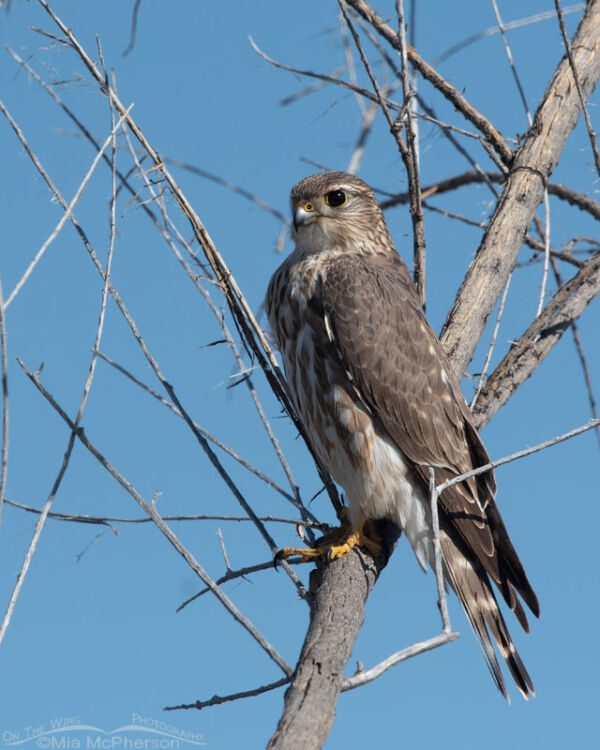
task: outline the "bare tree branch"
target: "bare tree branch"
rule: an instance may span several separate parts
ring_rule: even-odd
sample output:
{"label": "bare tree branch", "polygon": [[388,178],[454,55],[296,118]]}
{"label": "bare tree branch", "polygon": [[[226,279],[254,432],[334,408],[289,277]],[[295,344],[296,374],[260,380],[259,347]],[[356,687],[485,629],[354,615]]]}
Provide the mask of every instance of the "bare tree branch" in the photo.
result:
{"label": "bare tree branch", "polygon": [[[118,534],[113,524],[121,523],[134,525],[151,523],[152,519],[146,517],[134,518],[106,516],[107,517],[53,512],[49,512],[47,517],[59,521],[80,523],[94,525],[107,525]],[[210,521],[245,522],[252,523],[253,519],[249,517],[207,514],[194,514],[190,515],[162,515],[163,521],[179,521],[183,522],[198,521]],[[323,531],[329,528],[327,524],[319,522],[304,521],[300,519],[289,519],[270,516],[260,516],[259,520],[264,522],[288,524],[298,527],[308,527]],[[5,497],[5,503],[10,506],[39,516],[42,510]],[[272,566],[272,560],[267,564]]]}
{"label": "bare tree branch", "polygon": [[596,133],[592,127],[581,86],[569,39],[566,30],[562,11],[559,0],[555,0],[555,6],[561,32],[567,55],[577,90],[584,116],[597,174],[600,178],[600,155],[596,140]]}
{"label": "bare tree branch", "polygon": [[183,704],[172,706],[166,706],[163,710],[169,711],[173,710],[190,709],[196,709],[200,710],[204,708],[258,695],[283,686],[289,683],[290,679],[286,677],[272,683],[253,689],[232,694],[225,696],[220,696],[214,695],[212,698],[205,701],[197,701],[192,704]]}
{"label": "bare tree branch", "polygon": [[[485,327],[490,314],[514,265],[525,234],[543,196],[544,188],[581,111],[581,103],[576,90],[572,85],[572,73],[568,60],[564,57],[550,82],[525,141],[515,156],[509,178],[476,256],[469,269],[439,338],[451,359],[456,373],[461,377],[469,362]],[[582,84],[582,90],[586,97],[591,93],[600,74],[600,0],[590,0],[573,41],[574,58]]]}
{"label": "bare tree branch", "polygon": [[287,387],[279,366],[268,342],[233,275],[212,240],[202,222],[168,170],[157,151],[153,148],[138,125],[126,112],[117,94],[106,83],[92,60],[71,31],[54,12],[46,0],[37,0],[69,40],[75,50],[102,90],[111,100],[119,113],[125,116],[126,123],[151,159],[172,191],[182,211],[188,220],[216,278],[245,341],[251,348],[266,376],[275,394],[284,406],[309,449],[337,513],[341,514],[342,506],[336,488],[328,474],[323,468],[300,421],[295,413],[287,393]]}
{"label": "bare tree branch", "polygon": [[447,643],[455,640],[459,637],[459,633],[448,631],[450,632],[443,632],[425,641],[415,643],[394,653],[375,666],[367,670],[361,670],[343,681],[341,690],[342,692],[359,687],[378,678],[390,669],[400,663],[420,654],[434,649]]}
{"label": "bare tree branch", "polygon": [[134,6],[132,14],[132,18],[129,44],[123,53],[124,57],[128,55],[134,48],[137,29],[139,11],[141,4],[141,0],[135,0]]}
{"label": "bare tree branch", "polygon": [[[438,65],[468,46],[473,44],[481,40],[500,33],[500,28],[497,26],[493,26],[470,36],[453,45],[434,59],[433,65]],[[505,31],[519,28],[546,20],[554,19],[556,15],[554,11],[547,11],[523,18],[504,24]],[[580,3],[576,3],[564,9],[564,14],[569,14],[581,11],[585,8],[585,2]]]}
{"label": "bare tree branch", "polygon": [[407,145],[402,135],[402,129],[405,119],[408,115],[408,91],[405,92],[405,99],[401,112],[395,120],[392,119],[389,109],[361,45],[360,39],[346,11],[343,0],[338,0],[339,5],[360,54],[361,60],[370,79],[380,106],[387,120],[392,134],[396,142],[408,176],[410,200],[410,210],[413,229],[415,281],[423,306],[425,302],[425,236],[419,184],[418,163],[416,156],[414,131],[409,130],[411,121],[406,119],[407,133],[407,140],[413,145]]}
{"label": "bare tree branch", "polygon": [[401,66],[401,78],[404,101],[406,109],[406,136],[408,151],[407,158],[410,164],[410,168],[407,172],[409,181],[410,205],[411,218],[413,223],[413,278],[423,309],[426,305],[426,246],[424,220],[420,186],[418,146],[416,123],[412,111],[416,98],[410,87],[409,78],[406,32],[406,27],[404,19],[404,9],[402,0],[396,0],[396,8],[398,19]]}
{"label": "bare tree branch", "polygon": [[363,623],[365,602],[388,558],[399,531],[393,524],[386,522],[377,530],[386,534],[387,550],[376,560],[367,552],[356,547],[340,559],[314,570],[311,574],[311,589],[314,593],[311,609],[311,620],[298,663],[285,697],[284,713],[268,746],[269,750],[308,748],[320,748],[328,735],[334,718],[337,698],[342,687],[344,667],[352,652],[355,640]]}
{"label": "bare tree branch", "polygon": [[[60,468],[47,499],[40,514],[32,537],[12,592],[0,629],[0,644],[6,634],[12,615],[49,512],[69,465],[75,442],[76,434],[82,419],[95,372],[97,356],[93,353],[91,359],[75,421],[71,423],[71,430],[67,447],[62,460]],[[56,236],[72,211],[85,186],[91,177],[103,153],[114,140],[116,132],[123,122],[123,115],[116,124],[111,111],[112,128],[108,137],[92,163],[73,199],[65,211],[61,220],[50,237]],[[97,350],[100,344],[104,325],[107,297],[107,289],[109,282],[114,246],[114,233],[111,225],[111,235],[105,282],[102,293],[100,310],[93,351]],[[114,161],[115,151],[113,147],[112,157]],[[113,182],[113,197],[114,195],[114,180]],[[4,306],[5,311],[8,302]]]}
{"label": "bare tree branch", "polygon": [[71,432],[100,463],[133,498],[147,514],[189,566],[208,587],[225,608],[233,617],[256,641],[287,676],[293,672],[290,667],[274,648],[248,619],[239,610],[216,584],[201,565],[180,541],[151,503],[147,503],[135,489],[132,484],[123,477],[94,446],[80,427],[76,427],[62,408],[41,382],[38,374],[30,371],[22,362],[18,360],[26,375],[70,428]]}
{"label": "bare tree branch", "polygon": [[[513,152],[493,125],[476,108],[472,106],[460,92],[440,75],[433,67],[423,59],[413,47],[407,46],[407,52],[408,58],[421,75],[439,90],[452,104],[459,111],[483,133],[503,162],[510,163],[513,156]],[[398,34],[394,32],[365,0],[345,0],[383,37],[396,49],[400,51],[400,39]]]}
{"label": "bare tree branch", "polygon": [[[298,507],[297,500],[272,479],[240,456],[228,446],[196,422],[194,421],[195,428],[208,440],[217,446],[250,472],[254,474],[267,484],[278,492],[290,502]],[[167,399],[163,397],[149,386],[137,378],[122,366],[115,362],[102,352],[98,352],[98,356],[146,392],[181,418],[183,417],[179,410]]]}
{"label": "bare tree branch", "polygon": [[586,307],[600,292],[600,253],[587,263],[567,284],[557,291],[554,297],[513,346],[490,376],[481,390],[473,412],[477,428],[482,428],[517,389],[536,369],[572,322],[578,318]]}
{"label": "bare tree branch", "polygon": [[[506,183],[507,176],[500,173],[488,171],[482,174],[476,171],[467,171],[462,173],[426,186],[422,187],[422,197],[427,198],[437,194],[442,194],[470,184],[487,182]],[[548,182],[548,193],[588,213],[595,219],[600,221],[600,204],[582,193],[558,183]],[[399,204],[405,204],[411,199],[407,190],[381,202],[381,208],[385,210]]]}
{"label": "bare tree branch", "polygon": [[[573,320],[571,327],[573,338],[583,374],[587,392],[591,415],[593,419],[597,419],[598,417],[594,392],[589,370],[584,351],[582,342],[579,333],[577,323]],[[550,258],[555,278],[559,287],[562,287],[564,283],[556,262],[554,258]],[[600,426],[595,429],[596,436],[600,446]]]}
{"label": "bare tree branch", "polygon": [[541,451],[572,438],[597,427],[600,423],[600,419],[595,419],[583,425],[568,432],[545,441],[529,448],[524,449],[476,468],[470,471],[448,480],[437,486],[436,490],[440,493],[449,488],[472,477],[482,474],[498,467],[515,461]]}

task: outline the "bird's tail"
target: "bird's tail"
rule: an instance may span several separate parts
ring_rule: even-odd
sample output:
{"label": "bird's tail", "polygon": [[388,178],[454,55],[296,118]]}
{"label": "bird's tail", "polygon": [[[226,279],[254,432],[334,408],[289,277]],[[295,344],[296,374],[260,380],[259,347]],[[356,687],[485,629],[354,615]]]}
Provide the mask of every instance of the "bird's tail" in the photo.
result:
{"label": "bird's tail", "polygon": [[508,702],[510,700],[494,649],[492,639],[506,662],[517,686],[526,700],[535,693],[533,683],[517,652],[500,610],[488,576],[481,563],[446,532],[441,528],[440,538],[447,579],[457,595],[465,611],[471,626],[479,641],[487,663],[495,683]]}

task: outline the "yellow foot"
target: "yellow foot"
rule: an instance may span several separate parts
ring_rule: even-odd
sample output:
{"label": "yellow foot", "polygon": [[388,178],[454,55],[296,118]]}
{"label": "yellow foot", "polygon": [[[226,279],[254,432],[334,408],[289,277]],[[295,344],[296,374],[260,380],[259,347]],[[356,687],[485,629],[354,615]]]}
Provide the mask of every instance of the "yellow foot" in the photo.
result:
{"label": "yellow foot", "polygon": [[344,523],[339,528],[335,528],[320,539],[314,548],[297,548],[287,547],[280,550],[276,555],[274,561],[275,567],[283,559],[287,559],[291,557],[300,557],[302,562],[307,562],[320,557],[331,560],[339,558],[350,551],[355,546],[361,546],[367,548],[376,558],[381,552],[381,540],[375,529],[372,521],[368,520],[353,529],[348,523]]}

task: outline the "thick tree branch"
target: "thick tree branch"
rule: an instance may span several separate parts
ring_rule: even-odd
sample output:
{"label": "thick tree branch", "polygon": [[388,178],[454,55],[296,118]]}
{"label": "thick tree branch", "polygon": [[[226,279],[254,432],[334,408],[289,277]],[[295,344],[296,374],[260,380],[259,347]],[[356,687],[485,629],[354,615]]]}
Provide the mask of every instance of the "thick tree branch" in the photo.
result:
{"label": "thick tree branch", "polygon": [[537,368],[563,334],[596,296],[600,295],[600,253],[588,262],[568,283],[561,287],[542,312],[513,346],[486,382],[480,393],[473,410],[475,422],[478,428],[482,428],[517,389]]}
{"label": "thick tree branch", "polygon": [[284,711],[277,728],[268,746],[268,750],[278,750],[304,748],[315,750],[321,747],[328,735],[334,719],[338,695],[342,688],[344,667],[350,656],[364,619],[365,605],[368,596],[389,557],[399,533],[398,528],[388,522],[382,522],[378,529],[384,538],[384,551],[376,561],[368,552],[355,548],[340,559],[316,569],[311,575],[311,590],[313,594],[310,624],[291,684],[286,692]]}
{"label": "thick tree branch", "polygon": [[[569,62],[565,55],[548,86],[524,143],[515,156],[505,188],[475,258],[470,267],[441,333],[440,339],[451,359],[456,373],[460,378],[466,369],[498,298],[514,265],[526,232],[542,199],[545,186],[576,123],[581,111],[581,104]],[[572,50],[583,94],[586,99],[595,86],[600,70],[600,0],[590,0],[573,41]]]}

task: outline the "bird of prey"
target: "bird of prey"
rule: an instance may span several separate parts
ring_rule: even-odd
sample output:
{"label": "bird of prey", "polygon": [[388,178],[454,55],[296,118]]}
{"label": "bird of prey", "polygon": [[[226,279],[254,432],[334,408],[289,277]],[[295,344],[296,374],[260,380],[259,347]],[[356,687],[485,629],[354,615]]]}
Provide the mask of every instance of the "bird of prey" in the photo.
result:
{"label": "bird of prey", "polygon": [[[407,268],[394,246],[374,192],[360,179],[344,172],[325,172],[302,179],[291,191],[294,250],[272,276],[266,296],[266,313],[282,359],[292,402],[319,460],[345,492],[348,508],[344,534],[312,550],[284,549],[283,556],[299,554],[306,560],[321,554],[338,558],[358,543],[378,552],[377,541],[369,531],[374,519],[390,519],[405,533],[422,568],[434,567],[432,520],[428,492],[430,467],[434,469],[436,485],[490,462],[446,354],[427,320]],[[530,629],[519,595],[537,617],[540,606],[507,532],[494,498],[496,485],[491,469],[442,491],[437,502],[444,577],[456,593],[479,641],[496,686],[509,699],[493,645],[494,641],[524,698],[534,693],[533,684],[515,648],[492,588],[492,581],[526,632]]]}

